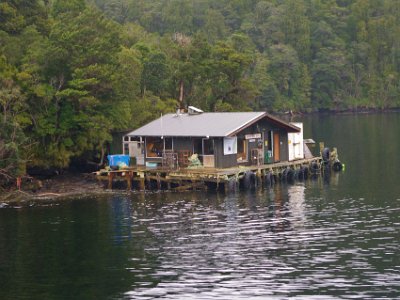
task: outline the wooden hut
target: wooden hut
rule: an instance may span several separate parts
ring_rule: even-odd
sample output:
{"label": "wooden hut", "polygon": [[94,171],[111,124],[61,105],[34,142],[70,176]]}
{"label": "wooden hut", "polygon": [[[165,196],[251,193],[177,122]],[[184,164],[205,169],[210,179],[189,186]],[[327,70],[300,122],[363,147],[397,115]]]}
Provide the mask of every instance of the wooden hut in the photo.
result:
{"label": "wooden hut", "polygon": [[[186,113],[167,114],[123,136],[123,152],[131,156],[137,165],[144,165],[148,167],[174,163],[182,167],[186,167],[192,154],[197,154],[204,167],[219,168],[228,168],[243,165],[259,165],[280,162],[289,161],[289,145],[296,140],[291,141],[289,133],[297,133],[302,135],[302,129],[265,112],[218,112],[206,113],[194,107],[190,107]],[[290,154],[291,161],[294,155]]]}

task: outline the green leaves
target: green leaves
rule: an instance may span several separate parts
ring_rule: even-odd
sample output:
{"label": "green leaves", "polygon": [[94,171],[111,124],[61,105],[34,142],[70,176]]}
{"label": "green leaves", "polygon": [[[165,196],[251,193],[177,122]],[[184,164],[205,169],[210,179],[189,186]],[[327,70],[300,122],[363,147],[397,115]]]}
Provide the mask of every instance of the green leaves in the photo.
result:
{"label": "green leaves", "polygon": [[27,158],[26,153],[28,142],[26,137],[23,132],[22,128],[13,120],[4,120],[0,114],[0,183],[8,180],[12,180],[16,177],[24,175],[26,171],[26,162]]}
{"label": "green leaves", "polygon": [[[301,111],[356,109],[367,107],[387,108],[400,106],[400,11],[395,0],[361,0],[339,1],[305,0],[209,0],[193,1],[181,0],[165,1],[95,0],[49,1],[33,0],[29,1],[3,1],[0,6],[0,114],[2,122],[33,141],[33,146],[26,151],[35,165],[67,167],[72,157],[90,153],[97,157],[105,149],[113,131],[136,128],[168,112],[174,112],[182,95],[184,105],[195,105],[206,111],[242,111],[246,110]],[[12,145],[26,145],[20,141]]]}
{"label": "green leaves", "polygon": [[2,2],[4,3],[0,3],[0,29],[12,34],[18,33],[23,27],[25,24],[25,20],[23,16],[18,13],[17,9],[8,3],[6,2]]}

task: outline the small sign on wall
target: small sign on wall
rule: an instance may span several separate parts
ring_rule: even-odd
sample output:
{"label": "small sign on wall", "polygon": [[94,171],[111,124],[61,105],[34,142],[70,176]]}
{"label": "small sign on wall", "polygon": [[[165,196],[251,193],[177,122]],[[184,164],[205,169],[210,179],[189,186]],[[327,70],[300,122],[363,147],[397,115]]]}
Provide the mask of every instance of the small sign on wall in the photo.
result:
{"label": "small sign on wall", "polygon": [[260,139],[261,137],[261,133],[257,133],[255,134],[247,134],[245,135],[245,139],[249,140],[252,139]]}

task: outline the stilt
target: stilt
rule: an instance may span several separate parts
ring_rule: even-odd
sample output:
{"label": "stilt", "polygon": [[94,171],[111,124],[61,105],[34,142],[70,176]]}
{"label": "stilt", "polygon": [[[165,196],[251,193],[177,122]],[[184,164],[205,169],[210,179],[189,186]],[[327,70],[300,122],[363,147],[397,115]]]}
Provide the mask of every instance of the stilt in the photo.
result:
{"label": "stilt", "polygon": [[256,186],[257,188],[261,188],[263,187],[262,174],[261,170],[259,168],[256,173]]}
{"label": "stilt", "polygon": [[157,189],[160,190],[161,190],[161,183],[160,174],[158,173],[156,174],[157,178]]}
{"label": "stilt", "polygon": [[108,189],[112,189],[112,185],[114,176],[114,173],[110,172],[109,174],[108,172]]}
{"label": "stilt", "polygon": [[145,191],[145,174],[142,172],[138,172],[139,180],[139,188],[141,191]]}
{"label": "stilt", "polygon": [[325,147],[324,142],[320,142],[319,144],[320,150],[320,155],[322,155],[322,152]]}
{"label": "stilt", "polygon": [[130,191],[132,186],[132,182],[131,181],[132,179],[131,172],[126,172],[126,175],[125,175],[127,183],[127,190]]}
{"label": "stilt", "polygon": [[225,181],[224,184],[224,192],[227,194],[229,191],[229,181]]}
{"label": "stilt", "polygon": [[139,190],[141,191],[145,191],[145,180],[144,178],[140,178],[139,181]]}

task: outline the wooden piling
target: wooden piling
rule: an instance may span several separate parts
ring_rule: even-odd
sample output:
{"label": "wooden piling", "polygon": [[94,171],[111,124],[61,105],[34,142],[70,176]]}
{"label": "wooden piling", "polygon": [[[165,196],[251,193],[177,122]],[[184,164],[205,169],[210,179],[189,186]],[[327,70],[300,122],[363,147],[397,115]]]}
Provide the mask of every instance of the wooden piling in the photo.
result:
{"label": "wooden piling", "polygon": [[156,174],[157,178],[157,189],[160,190],[161,190],[161,184],[160,173],[158,173]]}
{"label": "wooden piling", "polygon": [[144,191],[145,191],[145,176],[144,172],[138,172],[139,180],[139,190]]}
{"label": "wooden piling", "polygon": [[112,189],[112,185],[114,176],[114,173],[113,172],[109,172],[108,175],[108,189]]}
{"label": "wooden piling", "polygon": [[263,187],[262,173],[261,169],[258,169],[256,173],[256,187],[261,188]]}
{"label": "wooden piling", "polygon": [[125,177],[126,177],[127,185],[127,190],[130,191],[132,186],[131,187],[132,180],[132,176],[131,174],[133,173],[129,172],[126,172]]}
{"label": "wooden piling", "polygon": [[323,150],[325,147],[324,142],[320,142],[319,144],[320,150],[320,155],[322,155]]}

